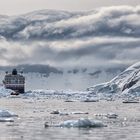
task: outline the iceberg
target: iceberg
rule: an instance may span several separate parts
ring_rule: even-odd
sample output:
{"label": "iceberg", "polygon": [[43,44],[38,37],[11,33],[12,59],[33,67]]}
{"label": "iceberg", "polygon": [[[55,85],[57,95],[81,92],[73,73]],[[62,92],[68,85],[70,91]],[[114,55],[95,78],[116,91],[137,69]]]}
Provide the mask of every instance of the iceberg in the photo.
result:
{"label": "iceberg", "polygon": [[121,73],[113,79],[111,81],[104,83],[93,86],[89,88],[87,88],[87,91],[91,91],[91,93],[89,93],[90,96],[95,95],[100,99],[109,99],[129,97],[129,96],[140,97],[140,66],[140,62],[139,62],[135,64],[126,69],[125,71]]}
{"label": "iceberg", "polygon": [[[90,128],[103,127],[107,127],[107,125],[104,125],[101,121],[88,119],[82,118],[81,118],[77,120],[68,120],[56,125],[52,125],[55,127],[62,127],[71,128],[69,127],[78,128]],[[50,125],[45,125],[45,127],[48,127]]]}
{"label": "iceberg", "polygon": [[0,110],[0,115],[1,119],[3,117],[9,118],[10,117],[17,117],[19,116],[14,113],[7,110]]}

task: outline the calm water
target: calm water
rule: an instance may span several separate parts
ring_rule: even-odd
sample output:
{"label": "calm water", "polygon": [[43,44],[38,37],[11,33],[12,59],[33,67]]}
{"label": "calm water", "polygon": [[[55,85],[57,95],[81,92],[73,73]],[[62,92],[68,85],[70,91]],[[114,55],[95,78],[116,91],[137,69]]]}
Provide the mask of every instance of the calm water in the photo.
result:
{"label": "calm water", "polygon": [[8,124],[10,123],[1,124],[0,139],[23,139],[38,140],[42,139],[43,140],[47,139],[48,140],[72,140],[76,139],[79,140],[103,140],[139,140],[140,138],[140,122],[127,122],[127,126],[117,126],[117,124],[112,124],[107,127],[103,128],[91,128],[93,129],[84,128],[80,129],[76,128],[45,128],[42,126],[41,128],[39,124],[38,125],[31,121],[29,123],[24,125],[25,124]]}
{"label": "calm water", "polygon": [[[120,116],[118,119],[114,119],[100,118],[104,123],[108,125],[108,127],[100,128],[90,128],[92,129],[86,128],[79,129],[77,128],[61,128],[55,127],[45,128],[44,125],[45,121],[45,117],[41,117],[44,116],[39,114],[43,113],[42,114],[47,112],[33,113],[30,115],[26,114],[33,110],[33,108],[26,108],[20,107],[24,109],[24,110],[21,118],[15,118],[15,122],[4,123],[0,123],[0,140],[17,140],[21,139],[32,140],[80,140],[140,140],[140,120],[139,116],[140,116],[139,110],[140,112],[139,104],[131,105],[127,105],[121,104],[120,107],[122,109],[118,109],[118,106],[115,112]],[[91,103],[85,105],[90,107],[93,106],[99,110],[98,108],[102,108],[103,110],[99,111],[102,112],[108,109],[107,107],[103,109],[102,104],[98,103]],[[47,107],[38,104],[39,107],[35,109],[37,110],[45,110],[43,109]],[[77,106],[82,106],[83,102],[82,104],[78,103]],[[110,106],[112,104],[111,102],[106,106]],[[131,113],[130,110],[126,110],[127,108],[131,109]],[[137,114],[132,114],[132,112],[136,113]],[[101,107],[98,105],[102,105]],[[55,117],[57,118],[57,114]],[[126,116],[127,118],[123,117]],[[25,111],[28,110],[27,112]],[[35,114],[37,115],[32,115]]]}

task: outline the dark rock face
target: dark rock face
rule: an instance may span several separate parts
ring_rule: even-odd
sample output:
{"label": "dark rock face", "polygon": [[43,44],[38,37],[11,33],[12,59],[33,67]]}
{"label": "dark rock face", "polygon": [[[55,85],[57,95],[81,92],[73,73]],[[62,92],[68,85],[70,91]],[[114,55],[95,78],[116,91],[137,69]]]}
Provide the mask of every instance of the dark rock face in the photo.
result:
{"label": "dark rock face", "polygon": [[125,89],[129,89],[130,88],[138,82],[138,80],[133,80],[135,81],[130,81],[129,83],[125,84],[122,90],[123,92]]}

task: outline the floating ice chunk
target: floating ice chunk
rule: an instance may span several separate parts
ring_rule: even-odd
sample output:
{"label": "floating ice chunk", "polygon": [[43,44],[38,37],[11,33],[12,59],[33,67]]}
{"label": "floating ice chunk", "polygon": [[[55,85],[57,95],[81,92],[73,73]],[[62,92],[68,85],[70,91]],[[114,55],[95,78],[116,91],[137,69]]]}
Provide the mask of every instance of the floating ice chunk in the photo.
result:
{"label": "floating ice chunk", "polygon": [[61,112],[58,114],[63,115],[69,115],[74,114],[72,115],[85,114],[90,114],[88,112],[84,112],[78,111],[76,112]]}
{"label": "floating ice chunk", "polygon": [[1,119],[0,117],[0,122],[14,122],[14,119],[12,118],[8,118],[2,117]]}
{"label": "floating ice chunk", "polygon": [[60,112],[61,111],[55,110],[50,113],[51,114],[60,114]]}
{"label": "floating ice chunk", "polygon": [[72,114],[90,114],[88,112],[84,112],[79,111],[75,112],[70,113]]}
{"label": "floating ice chunk", "polygon": [[87,98],[83,100],[80,101],[83,102],[98,102],[100,100],[92,98],[91,98]]}
{"label": "floating ice chunk", "polygon": [[119,116],[115,113],[108,113],[106,114],[95,114],[96,117],[101,117],[114,118],[114,119],[118,117]]}
{"label": "floating ice chunk", "polygon": [[63,115],[67,115],[76,114],[74,115],[83,114],[90,114],[87,112],[78,111],[72,112],[62,112],[58,110],[55,110],[50,113],[51,114],[56,114]]}
{"label": "floating ice chunk", "polygon": [[139,100],[137,99],[126,99],[122,102],[125,103],[139,103]]}
{"label": "floating ice chunk", "polygon": [[82,128],[91,127],[106,127],[106,125],[105,125],[100,121],[87,119],[81,118],[82,119],[74,120],[68,120],[61,123],[57,125],[54,126],[57,127],[69,127],[67,128],[74,127],[79,127],[77,128],[84,127]]}
{"label": "floating ice chunk", "polygon": [[11,117],[18,117],[18,115],[14,114],[14,113],[7,110],[0,110],[0,122],[14,122],[14,119]]}
{"label": "floating ice chunk", "polygon": [[93,114],[97,117],[103,117],[107,115],[108,114]]}
{"label": "floating ice chunk", "polygon": [[55,110],[53,111],[49,114],[54,114],[65,115],[69,115],[71,113],[64,112],[60,112],[59,110]]}
{"label": "floating ice chunk", "polygon": [[114,113],[109,113],[105,116],[108,118],[114,118],[114,119],[118,117],[118,115]]}
{"label": "floating ice chunk", "polygon": [[74,100],[65,100],[65,102],[74,102]]}
{"label": "floating ice chunk", "polygon": [[58,114],[63,115],[69,115],[71,113],[65,112],[61,112]]}
{"label": "floating ice chunk", "polygon": [[0,110],[0,117],[17,117],[19,116],[14,113],[7,110]]}

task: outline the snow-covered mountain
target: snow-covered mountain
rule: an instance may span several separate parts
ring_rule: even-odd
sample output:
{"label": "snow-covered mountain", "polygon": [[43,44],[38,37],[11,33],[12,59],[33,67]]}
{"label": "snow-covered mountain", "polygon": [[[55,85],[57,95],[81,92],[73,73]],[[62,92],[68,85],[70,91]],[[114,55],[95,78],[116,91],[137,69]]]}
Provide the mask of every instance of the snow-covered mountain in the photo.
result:
{"label": "snow-covered mountain", "polygon": [[87,90],[92,91],[92,94],[101,95],[106,95],[110,96],[118,94],[120,96],[122,96],[128,94],[131,96],[140,96],[140,62],[139,62],[135,64],[126,69],[126,70],[117,76],[109,82],[100,84],[98,85],[96,85],[87,89]]}

